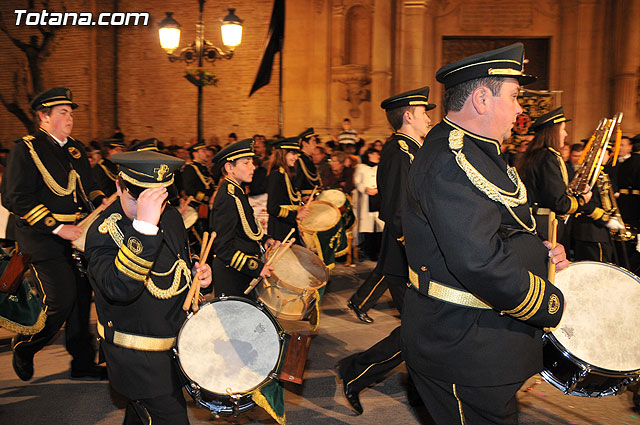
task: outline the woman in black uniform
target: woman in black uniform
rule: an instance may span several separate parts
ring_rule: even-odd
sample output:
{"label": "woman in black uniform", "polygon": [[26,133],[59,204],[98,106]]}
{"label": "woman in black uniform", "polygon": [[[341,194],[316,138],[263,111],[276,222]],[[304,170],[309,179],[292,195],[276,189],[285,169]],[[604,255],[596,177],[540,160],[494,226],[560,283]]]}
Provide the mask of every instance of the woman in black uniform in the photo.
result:
{"label": "woman in black uniform", "polygon": [[262,261],[263,245],[265,249],[278,244],[271,238],[266,236],[258,220],[256,220],[242,185],[251,182],[255,168],[253,161],[254,154],[254,139],[247,139],[235,143],[220,151],[213,160],[219,165],[223,176],[215,196],[212,212],[210,216],[210,227],[217,235],[213,243],[214,258],[212,262],[215,295],[240,296],[245,297],[244,292],[252,279],[259,276],[269,277],[273,268]]}
{"label": "woman in black uniform", "polygon": [[293,227],[295,231],[293,235],[296,239],[296,243],[301,243],[298,229],[297,220],[306,217],[309,212],[303,205],[301,201],[301,194],[293,184],[294,179],[293,168],[299,156],[300,146],[297,137],[281,139],[273,145],[274,151],[268,169],[268,190],[267,210],[269,214],[268,231],[276,240],[283,240]]}
{"label": "woman in black uniform", "polygon": [[530,142],[526,151],[517,163],[516,167],[524,182],[536,221],[538,234],[544,240],[548,240],[548,216],[550,211],[558,214],[558,240],[562,242],[564,217],[580,211],[588,214],[593,211],[593,205],[588,204],[592,195],[591,191],[575,196],[567,194],[567,189],[569,182],[566,166],[561,156],[560,151],[564,144],[567,134],[565,127],[568,120],[564,115],[562,106],[541,116],[531,125],[531,129],[535,131],[535,138]]}

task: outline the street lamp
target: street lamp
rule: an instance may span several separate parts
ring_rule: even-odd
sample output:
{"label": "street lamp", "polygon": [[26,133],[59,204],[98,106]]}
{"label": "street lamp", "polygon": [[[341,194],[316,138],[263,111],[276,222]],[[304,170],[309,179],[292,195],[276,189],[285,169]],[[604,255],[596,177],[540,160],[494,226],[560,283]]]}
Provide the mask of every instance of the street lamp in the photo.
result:
{"label": "street lamp", "polygon": [[222,39],[224,46],[229,50],[225,52],[204,38],[203,6],[206,0],[199,0],[199,20],[196,26],[196,39],[191,45],[182,49],[175,55],[174,51],[178,48],[180,40],[180,25],[173,17],[173,12],[166,12],[166,17],[160,22],[159,35],[161,47],[166,51],[170,62],[182,61],[189,65],[197,61],[198,67],[195,75],[186,75],[185,78],[198,87],[197,120],[198,141],[202,140],[202,108],[203,86],[211,83],[213,77],[208,75],[202,70],[203,60],[214,62],[219,59],[232,59],[235,48],[241,43],[242,35],[242,20],[235,15],[235,9],[229,7],[228,14],[223,18],[221,26]]}

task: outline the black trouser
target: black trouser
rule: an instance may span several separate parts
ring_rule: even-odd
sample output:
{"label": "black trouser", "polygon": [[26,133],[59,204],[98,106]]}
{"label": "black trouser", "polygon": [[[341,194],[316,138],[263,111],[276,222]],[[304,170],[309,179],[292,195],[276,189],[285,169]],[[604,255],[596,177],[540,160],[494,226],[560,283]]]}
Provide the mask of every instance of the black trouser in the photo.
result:
{"label": "black trouser", "polygon": [[[347,382],[352,390],[359,391],[371,385],[380,380],[390,371],[403,362],[401,351],[402,343],[401,338],[400,325],[386,337],[365,351],[354,354],[346,358],[341,361],[343,374],[343,377]],[[407,288],[407,278],[390,275],[383,276],[388,284],[394,303],[401,314],[402,312],[402,305]]]}
{"label": "black trouser", "polygon": [[378,300],[384,293],[389,288],[395,307],[401,312],[404,297],[407,287],[408,278],[385,274],[382,273],[380,264],[378,264],[363,283],[351,297],[350,301],[359,308],[362,312],[366,312],[376,304]]}
{"label": "black trouser", "polygon": [[91,287],[86,277],[82,275],[71,259],[61,259],[33,262],[32,269],[36,282],[37,289],[40,294],[47,316],[44,328],[34,336],[18,335],[18,342],[14,348],[21,356],[32,357],[49,342],[66,322],[65,331],[66,348],[73,358],[72,363],[72,368],[86,369],[94,363],[95,351],[92,344],[92,336],[89,330],[89,316],[91,297]]}
{"label": "black trouser", "polygon": [[123,425],[189,425],[186,403],[181,388],[173,394],[147,399],[142,399],[129,402],[126,408]]}
{"label": "black trouser", "polygon": [[239,272],[236,270],[226,266],[220,259],[216,258],[212,262],[213,282],[212,286],[216,297],[219,297],[223,294],[227,296],[235,296],[247,298],[255,300],[255,290],[246,295],[244,293],[252,279],[251,277]]}
{"label": "black trouser", "polygon": [[370,259],[374,261],[378,260],[381,244],[382,232],[362,232],[361,234],[363,238],[362,247],[365,255]]}
{"label": "black trouser", "polygon": [[575,243],[574,261],[595,261],[611,263],[613,255],[613,248],[609,242],[592,242],[576,240]]}
{"label": "black trouser", "polygon": [[418,373],[407,365],[409,372],[418,391],[430,414],[438,425],[474,425],[478,424],[513,425],[518,425],[518,406],[516,394],[524,382],[500,386],[488,387],[476,387],[462,386],[433,379]]}

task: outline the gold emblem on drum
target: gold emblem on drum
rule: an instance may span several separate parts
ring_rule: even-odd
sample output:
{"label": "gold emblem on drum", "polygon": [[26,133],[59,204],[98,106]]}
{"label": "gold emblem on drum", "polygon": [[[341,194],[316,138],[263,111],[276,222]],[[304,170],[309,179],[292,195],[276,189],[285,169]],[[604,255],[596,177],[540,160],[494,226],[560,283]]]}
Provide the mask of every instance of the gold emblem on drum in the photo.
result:
{"label": "gold emblem on drum", "polygon": [[554,294],[553,293],[549,299],[548,306],[548,313],[552,315],[558,312],[560,308],[560,302],[558,296]]}
{"label": "gold emblem on drum", "polygon": [[258,262],[257,261],[253,259],[249,259],[248,264],[248,268],[251,270],[256,270],[258,266]]}
{"label": "gold emblem on drum", "polygon": [[143,246],[140,240],[134,237],[130,237],[127,243],[127,247],[136,255],[142,252],[143,248]]}
{"label": "gold emblem on drum", "polygon": [[81,155],[80,151],[76,148],[72,146],[73,147],[69,147],[68,150],[71,156],[75,159],[79,159],[81,156]]}
{"label": "gold emblem on drum", "polygon": [[46,219],[45,217],[44,223],[46,226],[51,227],[56,223],[56,221],[55,219],[51,217],[47,217]]}

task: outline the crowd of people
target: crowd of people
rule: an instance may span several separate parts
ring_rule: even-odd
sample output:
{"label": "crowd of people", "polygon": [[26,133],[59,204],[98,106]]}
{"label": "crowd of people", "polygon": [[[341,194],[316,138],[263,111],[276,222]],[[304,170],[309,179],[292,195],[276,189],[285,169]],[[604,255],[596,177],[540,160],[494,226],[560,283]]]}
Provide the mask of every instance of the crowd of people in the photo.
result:
{"label": "crowd of people", "polygon": [[[2,203],[11,214],[6,236],[28,255],[47,318],[45,327],[34,335],[17,335],[12,342],[14,372],[26,382],[34,375],[34,357],[65,324],[66,348],[72,356],[71,377],[109,379],[116,390],[129,398],[124,423],[187,424],[186,405],[181,388],[184,382],[171,353],[196,281],[206,293],[254,298],[244,293],[253,278],[270,277],[274,270],[263,255],[291,235],[302,245],[300,222],[310,214],[309,202],[318,190],[336,190],[346,195],[357,219],[353,229],[363,257],[378,263],[347,303],[361,322],[374,322],[367,312],[388,288],[402,324],[369,349],[340,360],[336,366],[345,397],[356,413],[363,413],[358,393],[380,380],[404,360],[409,372],[409,399],[424,404],[437,424],[468,423],[517,424],[517,391],[528,378],[542,369],[542,335],[560,322],[565,307],[564,294],[546,278],[549,262],[560,272],[569,265],[566,257],[609,262],[614,256],[632,270],[639,255],[635,245],[615,236],[640,224],[637,199],[640,194],[640,137],[621,138],[620,151],[614,149],[597,185],[577,192],[567,190],[585,145],[565,146],[568,119],[560,107],[537,118],[531,127],[532,139],[508,162],[501,148],[522,108],[518,102],[519,87],[536,79],[524,73],[524,46],[518,43],[443,66],[435,76],[444,86],[444,119],[432,128],[428,86],[394,95],[380,104],[393,131],[386,141],[365,142],[346,118],[337,137],[323,142],[311,127],[296,136],[267,138],[259,134],[241,141],[233,132],[225,145],[197,140],[180,147],[175,139],[165,144],[154,138],[128,141],[119,129],[110,138],[85,146],[71,137],[74,103],[70,89],[56,87],[37,96],[31,105],[38,119],[39,130],[18,140],[7,159],[1,186]],[[79,267],[71,242],[83,233],[77,222],[101,203],[106,208],[86,232],[85,264]],[[89,308],[93,291],[98,319],[97,329],[108,368],[97,365],[89,328]],[[558,229],[558,246],[547,241],[554,236],[545,226],[550,213],[569,218],[567,227]],[[198,259],[195,247],[205,246],[207,233],[215,234],[212,257]],[[264,221],[252,202],[266,195]]]}

